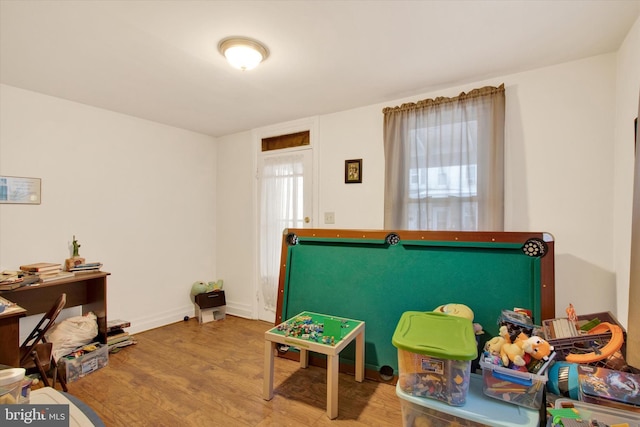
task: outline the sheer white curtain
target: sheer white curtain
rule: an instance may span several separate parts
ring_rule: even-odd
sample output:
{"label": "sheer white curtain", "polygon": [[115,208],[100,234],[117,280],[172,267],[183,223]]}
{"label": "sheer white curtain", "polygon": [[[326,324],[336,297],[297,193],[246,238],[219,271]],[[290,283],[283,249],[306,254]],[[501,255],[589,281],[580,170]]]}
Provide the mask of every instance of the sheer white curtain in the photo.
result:
{"label": "sheer white curtain", "polygon": [[503,201],[504,115],[505,103],[504,88],[500,87],[486,87],[461,94],[454,98],[436,98],[384,109],[385,193],[385,229],[500,231],[504,229]]}
{"label": "sheer white curtain", "polygon": [[261,205],[260,288],[263,298],[265,310],[275,312],[276,308],[283,230],[287,228],[302,228],[304,223],[303,200],[303,188],[304,156],[300,154],[269,156],[263,159],[262,178]]}

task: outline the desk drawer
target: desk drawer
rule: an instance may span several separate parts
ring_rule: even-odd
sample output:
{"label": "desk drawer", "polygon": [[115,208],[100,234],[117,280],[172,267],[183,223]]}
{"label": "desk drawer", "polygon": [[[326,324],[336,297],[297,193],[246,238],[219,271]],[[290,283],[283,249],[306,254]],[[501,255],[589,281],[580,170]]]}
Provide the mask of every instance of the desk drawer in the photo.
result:
{"label": "desk drawer", "polygon": [[226,305],[225,295],[224,291],[215,291],[201,294],[195,296],[195,303],[202,309],[222,306]]}

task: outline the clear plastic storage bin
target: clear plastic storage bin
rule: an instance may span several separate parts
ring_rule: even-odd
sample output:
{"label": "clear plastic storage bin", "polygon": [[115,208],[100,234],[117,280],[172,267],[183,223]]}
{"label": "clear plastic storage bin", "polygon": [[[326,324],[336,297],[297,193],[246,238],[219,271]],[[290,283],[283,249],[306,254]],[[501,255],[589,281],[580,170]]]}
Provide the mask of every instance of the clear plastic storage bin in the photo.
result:
{"label": "clear plastic storage bin", "polygon": [[437,400],[413,396],[403,392],[399,385],[396,386],[396,393],[400,400],[404,427],[444,426],[482,427],[486,426],[501,427],[537,427],[539,423],[539,411],[528,409],[491,399],[483,395],[482,386],[482,376],[475,374],[471,374],[466,403],[463,407],[455,407]]}
{"label": "clear plastic storage bin", "polygon": [[399,387],[403,392],[413,396],[430,398],[442,401],[454,406],[461,406],[465,404],[469,381],[471,361],[477,357],[477,350],[473,326],[470,320],[436,312],[417,312],[411,311],[403,314],[398,324],[392,340],[394,346],[398,349]]}
{"label": "clear plastic storage bin", "polygon": [[542,375],[518,371],[481,361],[480,365],[483,371],[483,391],[485,395],[497,399],[513,404],[533,409],[539,409],[543,403],[544,391],[548,379],[547,372]]}
{"label": "clear plastic storage bin", "polygon": [[15,404],[19,403],[19,399],[22,389],[22,385],[26,372],[24,368],[12,368],[8,369],[0,370],[0,404]]}

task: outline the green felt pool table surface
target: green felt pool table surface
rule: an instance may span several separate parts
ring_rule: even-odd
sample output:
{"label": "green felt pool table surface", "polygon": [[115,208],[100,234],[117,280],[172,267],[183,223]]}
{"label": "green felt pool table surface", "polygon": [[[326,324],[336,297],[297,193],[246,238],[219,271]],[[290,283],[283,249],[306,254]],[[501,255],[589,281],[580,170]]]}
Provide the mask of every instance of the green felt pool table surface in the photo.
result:
{"label": "green felt pool table surface", "polygon": [[[397,375],[397,349],[390,343],[398,322],[404,311],[431,311],[442,304],[457,303],[468,305],[474,312],[474,319],[491,337],[497,334],[499,317],[502,310],[518,307],[531,310],[535,324],[541,324],[542,320],[555,317],[553,237],[548,233],[508,232],[467,232],[379,231],[313,229],[289,229],[284,231],[276,324],[305,310],[365,321],[367,325],[365,348],[365,364],[368,371],[377,372],[390,366]],[[348,365],[353,356],[353,351],[348,348],[340,355]],[[527,250],[527,245],[534,247],[540,252]]]}

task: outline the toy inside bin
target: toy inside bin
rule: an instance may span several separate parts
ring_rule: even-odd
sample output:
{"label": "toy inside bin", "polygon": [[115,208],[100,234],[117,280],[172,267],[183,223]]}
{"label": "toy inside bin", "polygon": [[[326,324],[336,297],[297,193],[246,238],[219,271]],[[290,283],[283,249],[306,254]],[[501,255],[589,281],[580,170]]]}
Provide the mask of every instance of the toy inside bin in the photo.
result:
{"label": "toy inside bin", "polygon": [[540,409],[544,398],[544,391],[548,378],[547,371],[540,375],[527,372],[523,372],[481,361],[480,363],[483,373],[483,392],[487,396],[517,405],[532,409]]}
{"label": "toy inside bin", "polygon": [[22,390],[22,385],[26,372],[24,368],[13,368],[9,369],[0,370],[0,404],[17,404]]}
{"label": "toy inside bin", "polygon": [[436,312],[423,312],[412,311],[403,313],[392,338],[392,343],[398,350],[398,362],[399,372],[398,385],[403,392],[413,396],[430,398],[442,401],[454,406],[461,406],[465,404],[469,383],[471,361],[477,357],[477,349],[472,322],[467,319]]}
{"label": "toy inside bin", "polygon": [[[601,405],[588,403],[570,399],[560,398],[555,401],[555,409],[565,409],[569,408],[584,421],[589,421],[593,423],[597,420],[598,425],[627,425],[630,427],[640,427],[640,413],[636,413],[624,410],[609,407]],[[552,422],[547,425],[554,426],[561,425]],[[557,415],[551,409],[552,415]]]}

